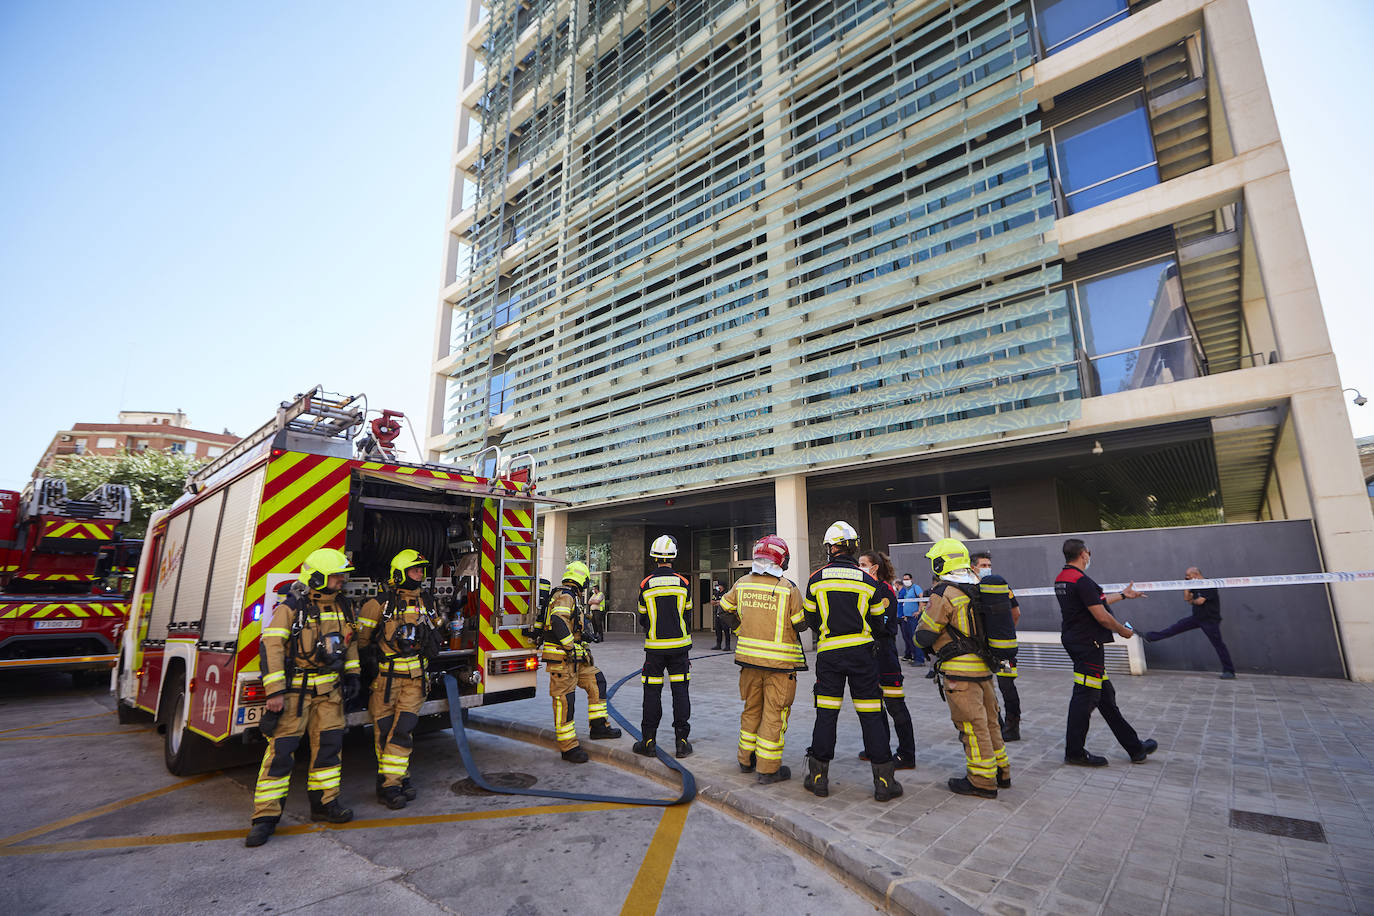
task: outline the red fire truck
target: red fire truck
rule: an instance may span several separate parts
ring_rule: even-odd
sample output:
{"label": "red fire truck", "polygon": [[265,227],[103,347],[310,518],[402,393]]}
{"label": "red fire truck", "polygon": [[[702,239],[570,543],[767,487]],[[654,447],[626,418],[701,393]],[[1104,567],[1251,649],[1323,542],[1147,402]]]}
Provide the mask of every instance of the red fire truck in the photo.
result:
{"label": "red fire truck", "polygon": [[[357,607],[384,586],[392,556],[413,547],[432,560],[431,588],[448,620],[450,645],[431,665],[431,674],[454,673],[461,685],[463,708],[534,696],[538,663],[534,644],[523,632],[537,617],[536,504],[560,502],[537,496],[532,457],[506,458],[488,448],[469,466],[402,462],[390,445],[400,427],[391,411],[371,423],[373,435],[357,436],[365,419],[364,398],[331,395],[318,388],[281,405],[275,418],[188,478],[186,496],[151,519],[136,578],[132,618],[120,650],[117,692],[122,721],[152,718],[165,735],[165,765],[178,776],[212,767],[258,737],[256,727],[265,706],[259,663],[259,637],[263,616],[273,608],[279,588],[295,579],[307,554],[325,546],[348,552],[355,570],[346,591]],[[442,685],[435,685],[420,715],[447,713]],[[366,724],[365,691],[347,710],[349,725]]]}
{"label": "red fire truck", "polygon": [[57,478],[37,478],[22,493],[0,489],[0,671],[69,670],[78,683],[108,674],[116,658],[116,647],[127,618],[130,577],[122,572],[133,567],[140,542],[119,540],[118,527],[130,519],[130,491],[123,485],[105,484],[81,499],[69,498],[65,481]]}

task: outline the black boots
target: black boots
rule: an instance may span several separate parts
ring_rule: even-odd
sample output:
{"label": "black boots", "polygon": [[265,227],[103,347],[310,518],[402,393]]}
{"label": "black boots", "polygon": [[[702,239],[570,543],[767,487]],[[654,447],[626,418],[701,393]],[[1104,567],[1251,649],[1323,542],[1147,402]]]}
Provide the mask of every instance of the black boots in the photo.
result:
{"label": "black boots", "polygon": [[261,817],[253,820],[251,828],[245,839],[245,847],[257,847],[265,844],[274,833],[278,818],[268,817]]}
{"label": "black boots", "polygon": [[1007,717],[1001,727],[1001,734],[1004,742],[1011,742],[1021,740],[1019,729],[1020,717]]}
{"label": "black boots", "polygon": [[754,772],[756,765],[756,753],[751,750],[749,762],[747,765],[742,763],[739,764],[740,771],[744,773]]}
{"label": "black boots", "polygon": [[809,755],[806,755],[807,773],[804,779],[804,788],[818,797],[828,797],[828,769],[829,761],[821,761]]}
{"label": "black boots", "polygon": [[352,810],[341,805],[337,798],[325,804],[322,800],[322,790],[315,790],[307,792],[310,804],[312,821],[325,821],[333,823],[345,823],[351,821],[353,817]]}
{"label": "black boots", "polygon": [[402,779],[401,789],[404,796],[407,801],[412,801],[416,799],[418,794],[417,790],[412,786],[410,778],[407,776]]}
{"label": "black boots", "polygon": [[685,758],[689,756],[693,753],[693,747],[685,735],[676,736],[676,751],[675,756],[679,759]]}
{"label": "black boots", "polygon": [[981,798],[994,799],[998,797],[997,789],[986,789],[973,785],[967,777],[949,778],[947,785],[949,789],[956,794]]}
{"label": "black boots", "polygon": [[598,718],[590,722],[590,729],[589,736],[593,739],[613,739],[621,737],[622,733],[620,729],[610,726],[608,722],[605,718]]}
{"label": "black boots", "polygon": [[1064,760],[1065,764],[1072,765],[1090,767],[1099,767],[1108,766],[1108,761],[1106,757],[1085,752],[1078,754],[1070,754],[1066,752]]}
{"label": "black boots", "polygon": [[789,767],[782,765],[776,772],[767,774],[759,773],[756,778],[756,783],[766,785],[790,779],[791,774]]}
{"label": "black boots", "polygon": [[1011,787],[1011,781],[1009,773],[1009,768],[1004,768],[998,767],[996,775],[996,783],[999,789]]}
{"label": "black boots", "polygon": [[565,761],[577,764],[586,763],[589,759],[587,752],[578,745],[566,751],[561,752],[561,758]]}
{"label": "black boots", "polygon": [[378,800],[387,807],[393,810],[397,810],[405,808],[408,803],[400,786],[383,786],[378,790],[377,795]]}
{"label": "black boots", "polygon": [[914,757],[905,756],[899,753],[893,756],[894,769],[899,770],[914,770],[916,766]]}
{"label": "black boots", "polygon": [[1158,748],[1158,743],[1153,739],[1143,739],[1141,749],[1138,753],[1130,755],[1132,763],[1140,763],[1145,762],[1147,756],[1155,752]]}
{"label": "black boots", "polygon": [[654,757],[656,754],[656,738],[651,736],[643,738],[632,745],[632,751],[636,754],[648,757]]}
{"label": "black boots", "polygon": [[885,802],[903,794],[903,789],[894,776],[895,763],[891,760],[881,764],[871,763],[874,783],[874,799],[879,802]]}

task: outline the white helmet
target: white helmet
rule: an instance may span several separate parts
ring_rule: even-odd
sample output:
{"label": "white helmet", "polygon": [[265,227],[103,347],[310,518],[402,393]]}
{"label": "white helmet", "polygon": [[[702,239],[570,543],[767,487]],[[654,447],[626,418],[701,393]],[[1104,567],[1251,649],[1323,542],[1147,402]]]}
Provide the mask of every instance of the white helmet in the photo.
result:
{"label": "white helmet", "polygon": [[825,534],[823,543],[828,546],[857,545],[859,538],[857,531],[845,521],[837,521],[828,528]]}
{"label": "white helmet", "polygon": [[675,539],[668,535],[661,535],[653,542],[650,552],[650,556],[655,559],[664,560],[669,560],[674,559],[677,555],[677,543]]}

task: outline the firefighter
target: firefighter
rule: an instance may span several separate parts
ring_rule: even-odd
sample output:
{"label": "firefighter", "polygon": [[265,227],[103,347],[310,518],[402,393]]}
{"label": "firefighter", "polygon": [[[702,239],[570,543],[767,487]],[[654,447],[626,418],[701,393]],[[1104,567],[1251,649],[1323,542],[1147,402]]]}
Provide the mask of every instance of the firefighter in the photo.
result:
{"label": "firefighter", "polygon": [[990,553],[985,551],[972,554],[975,572],[980,576],[979,588],[983,608],[988,646],[994,658],[1003,663],[996,672],[996,682],[1002,696],[1005,715],[999,726],[1004,742],[1021,741],[1019,729],[1021,710],[1019,694],[1016,684],[1017,673],[1016,660],[1018,647],[1016,629],[1020,617],[1019,602],[1005,579],[993,573]]}
{"label": "firefighter", "polygon": [[[905,702],[903,673],[896,642],[900,632],[898,598],[889,583],[895,572],[888,556],[880,551],[866,551],[858,557],[858,566],[879,582],[879,596],[887,602],[884,621],[874,632],[880,683],[884,707],[892,722],[891,728],[897,735],[897,750],[893,757],[895,769],[915,769],[914,729],[911,714]],[[868,760],[866,752],[860,752],[860,760]]]}
{"label": "firefighter", "polygon": [[879,583],[857,566],[858,533],[846,522],[837,521],[828,528],[823,541],[830,562],[811,574],[802,598],[807,624],[818,632],[815,690],[816,715],[811,744],[807,751],[804,787],[820,798],[828,795],[828,765],[833,758],[837,724],[846,681],[860,722],[864,746],[873,771],[875,801],[885,802],[902,794],[902,788],[895,780],[887,720],[883,712],[873,628],[882,626],[886,611],[885,602],[879,598]]}
{"label": "firefighter", "polygon": [[998,788],[1011,787],[1009,763],[999,728],[996,695],[992,686],[994,662],[980,624],[978,576],[972,569],[967,546],[953,537],[936,541],[926,555],[941,582],[931,590],[929,603],[920,620],[915,640],[924,650],[933,650],[937,682],[964,747],[967,775],[948,779],[948,789],[957,794],[996,799]]}
{"label": "firefighter", "polygon": [[638,605],[639,622],[645,633],[645,658],[641,674],[643,689],[642,738],[631,747],[636,754],[653,757],[656,752],[656,732],[662,717],[662,691],[665,673],[669,680],[672,698],[676,758],[685,758],[693,752],[690,742],[689,654],[692,644],[688,622],[691,605],[689,580],[673,570],[671,563],[677,557],[677,543],[671,536],[662,535],[651,544],[650,555],[658,563],[657,568],[641,581]]}
{"label": "firefighter", "polygon": [[790,550],[782,537],[770,534],[760,539],[753,547],[752,571],[735,582],[733,587],[720,598],[727,625],[736,633],[735,663],[740,667],[740,695],[745,705],[741,717],[737,759],[742,772],[757,771],[756,782],[764,785],[790,779],[790,769],[781,762],[789,714],[796,692],[796,671],[806,669],[807,665],[798,632],[806,627],[802,594],[796,585],[782,574],[789,564]]}
{"label": "firefighter", "polygon": [[401,809],[418,795],[408,776],[408,765],[418,713],[427,693],[427,657],[437,653],[444,623],[429,591],[422,586],[428,575],[428,560],[413,548],[399,552],[391,562],[387,592],[380,599],[372,598],[363,605],[358,618],[358,645],[361,652],[373,647],[379,669],[370,689],[369,712],[374,724],[374,740],[378,763],[377,799],[391,809]]}
{"label": "firefighter", "polygon": [[595,665],[583,637],[580,622],[579,601],[591,575],[585,563],[575,560],[566,567],[561,584],[551,590],[542,646],[542,656],[549,674],[549,689],[554,711],[555,737],[563,760],[574,763],[584,763],[590,758],[578,741],[575,728],[575,689],[581,687],[587,695],[591,739],[612,739],[621,737],[621,730],[607,724],[606,677]]}
{"label": "firefighter", "polygon": [[256,782],[252,825],[244,844],[250,847],[264,845],[274,832],[288,791],[295,750],[308,734],[311,751],[308,792],[312,820],[342,823],[352,820],[353,812],[339,803],[341,772],[340,756],[345,724],[343,704],[361,692],[360,669],[354,633],[354,616],[347,598],[340,593],[352,567],[342,551],[326,548],[309,553],[299,576],[273,610],[260,638],[260,662],[267,703],[260,730],[269,739]]}

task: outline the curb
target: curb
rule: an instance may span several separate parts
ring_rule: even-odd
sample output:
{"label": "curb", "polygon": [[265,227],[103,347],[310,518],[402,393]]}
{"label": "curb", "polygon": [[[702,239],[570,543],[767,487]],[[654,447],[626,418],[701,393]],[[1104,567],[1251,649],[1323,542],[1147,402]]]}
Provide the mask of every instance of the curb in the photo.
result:
{"label": "curb", "polygon": [[[979,911],[927,878],[906,876],[903,867],[867,846],[849,839],[829,840],[825,836],[835,830],[819,820],[803,814],[781,814],[754,793],[742,792],[740,786],[723,786],[705,782],[698,773],[698,796],[729,810],[767,832],[773,832],[823,862],[834,867],[886,904],[887,911],[915,916],[977,916]],[[469,729],[557,748],[553,730],[516,721],[471,715],[465,725]],[[665,784],[676,783],[663,768],[627,750],[584,740],[581,745],[591,758],[613,763]]]}

